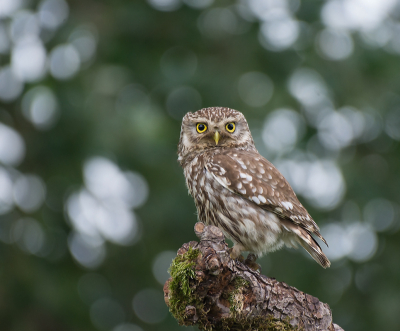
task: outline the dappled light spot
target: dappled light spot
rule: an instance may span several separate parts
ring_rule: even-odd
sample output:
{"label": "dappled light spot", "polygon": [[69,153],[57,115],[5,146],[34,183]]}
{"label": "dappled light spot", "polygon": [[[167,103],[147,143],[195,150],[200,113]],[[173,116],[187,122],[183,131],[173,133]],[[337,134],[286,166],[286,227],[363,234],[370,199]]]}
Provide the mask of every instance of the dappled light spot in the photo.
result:
{"label": "dappled light spot", "polygon": [[23,0],[2,0],[0,8],[0,17],[4,17],[11,16],[14,12],[20,8],[23,3]]}
{"label": "dappled light spot", "polygon": [[181,5],[181,1],[179,0],[147,0],[150,5],[156,9],[162,11],[173,11],[178,9]]}
{"label": "dappled light spot", "polygon": [[2,215],[8,213],[14,206],[12,190],[13,192],[13,181],[10,175],[6,169],[2,167],[0,167],[0,215]]}
{"label": "dappled light spot", "polygon": [[316,106],[322,103],[328,96],[328,92],[325,83],[322,78],[317,72],[312,69],[308,68],[301,68],[294,71],[289,80],[288,87],[291,94],[301,103],[305,106]]}
{"label": "dappled light spot", "polygon": [[331,223],[321,227],[321,235],[325,238],[329,245],[329,248],[325,249],[324,251],[327,256],[331,261],[335,261],[345,257],[351,252],[352,248],[352,244],[349,237],[347,236],[347,232],[344,226],[338,223]]}
{"label": "dappled light spot", "polygon": [[11,58],[11,62],[12,68],[14,72],[21,81],[32,82],[37,81],[44,77],[46,73],[47,67],[47,59],[46,50],[42,43],[39,39],[29,39],[17,43],[14,47],[12,51]]}
{"label": "dappled light spot", "polygon": [[6,25],[0,22],[0,54],[4,54],[8,53],[10,46],[10,42],[8,32],[6,26]]}
{"label": "dappled light spot", "polygon": [[112,331],[143,331],[143,329],[139,326],[135,324],[129,323],[122,323],[124,324],[120,324],[114,327]]}
{"label": "dappled light spot", "polygon": [[86,187],[71,194],[67,201],[67,212],[72,225],[81,236],[75,234],[70,241],[70,249],[77,261],[86,266],[94,265],[96,266],[102,263],[105,255],[105,247],[102,241],[107,240],[120,245],[131,245],[137,241],[139,233],[139,227],[135,213],[130,209],[139,207],[146,201],[148,194],[148,188],[147,183],[141,175],[133,172],[122,172],[116,164],[104,157],[95,157],[87,161],[83,166],[84,179]]}
{"label": "dappled light spot", "polygon": [[59,111],[58,102],[56,97],[54,93],[50,88],[43,86],[37,86],[26,92],[22,100],[22,108],[23,114],[27,120],[29,120],[37,129],[41,130],[45,130],[49,129],[54,126],[57,120],[59,115]]}
{"label": "dappled light spot", "polygon": [[182,47],[174,47],[169,49],[163,54],[161,58],[160,63],[161,70],[165,76],[171,80],[175,81],[179,81],[184,80],[192,76],[196,72],[198,62],[196,54],[192,51],[186,48]]}
{"label": "dappled light spot", "polygon": [[9,66],[5,66],[0,69],[0,99],[6,102],[10,102],[16,99],[21,93],[23,89],[23,83],[18,77],[12,70]]}
{"label": "dappled light spot", "polygon": [[75,48],[78,52],[81,62],[84,63],[90,61],[94,56],[96,52],[97,44],[97,33],[96,29],[92,26],[80,26],[73,30],[69,37],[69,41]]}
{"label": "dappled light spot", "polygon": [[376,234],[373,230],[372,227],[366,224],[359,222],[350,225],[347,230],[351,242],[352,248],[349,254],[349,258],[356,262],[362,263],[372,258],[376,251],[378,246],[378,239]]}
{"label": "dappled light spot", "polygon": [[320,32],[317,38],[317,45],[321,53],[324,57],[328,59],[337,61],[346,59],[352,54],[353,50],[353,41],[350,34],[343,31],[339,31],[331,29],[325,29]]}
{"label": "dappled light spot", "polygon": [[302,138],[306,130],[305,122],[301,115],[293,110],[289,109],[282,108],[272,111],[266,118],[264,124],[262,135],[263,140],[268,150],[278,154],[283,154],[292,150],[295,146]]}
{"label": "dappled light spot", "polygon": [[148,187],[146,181],[140,174],[133,172],[122,172],[114,162],[102,157],[95,157],[86,162],[83,168],[85,184],[89,191],[99,199],[107,200],[111,200],[115,199],[123,201],[128,206],[134,208],[141,206],[146,201],[148,194]]}
{"label": "dappled light spot", "polygon": [[198,26],[200,31],[206,36],[210,38],[215,39],[222,38],[227,35],[233,35],[237,34],[241,32],[241,28],[239,22],[235,13],[229,8],[212,8],[202,13],[198,19]]}
{"label": "dappled light spot", "polygon": [[381,198],[377,198],[368,202],[364,207],[363,212],[364,220],[371,225],[372,225],[375,230],[380,232],[390,229],[393,224],[395,217],[395,210],[393,204],[389,201],[385,199]]}
{"label": "dappled light spot", "polygon": [[104,242],[101,238],[73,232],[69,234],[68,242],[68,246],[71,253],[75,260],[83,266],[87,268],[96,268],[101,265],[105,258],[106,254],[106,250],[104,244]]}
{"label": "dappled light spot", "polygon": [[41,178],[35,175],[21,175],[14,181],[13,193],[15,204],[22,210],[27,213],[30,213],[35,211],[41,207],[45,199],[46,193],[46,189],[45,184]]}
{"label": "dappled light spot", "polygon": [[168,95],[166,102],[166,107],[169,115],[175,119],[180,121],[184,115],[188,112],[193,112],[201,108],[202,103],[202,99],[200,93],[195,89],[191,87],[187,86],[182,86],[172,90]]}
{"label": "dappled light spot", "polygon": [[98,273],[89,272],[85,274],[79,279],[77,287],[80,298],[87,304],[90,305],[96,301],[102,298],[111,296],[112,292],[111,287],[109,283],[105,277]]}
{"label": "dappled light spot", "polygon": [[336,207],[340,203],[343,198],[346,188],[345,182],[341,170],[335,162],[328,160],[317,160],[311,157],[309,158],[305,155],[299,153],[297,157],[292,159],[281,160],[276,164],[278,168],[292,186],[295,192],[306,198],[308,202],[316,208],[324,210],[330,210]]}
{"label": "dappled light spot", "polygon": [[69,12],[69,8],[67,2],[63,0],[45,0],[40,3],[38,10],[38,15],[40,22],[41,26],[48,29],[54,30],[58,28],[67,20]]}
{"label": "dappled light spot", "polygon": [[325,3],[321,11],[321,17],[323,22],[328,26],[339,29],[358,30],[367,30],[375,28],[385,20],[395,6],[396,4],[396,0],[383,0],[375,1],[353,0],[330,0]]}
{"label": "dappled light spot", "polygon": [[1,123],[0,124],[0,162],[6,165],[15,166],[20,164],[23,159],[25,155],[25,145],[24,141],[19,133],[13,129]]}
{"label": "dappled light spot", "polygon": [[214,0],[183,0],[184,3],[190,7],[197,9],[203,9],[208,7],[214,3]]}
{"label": "dappled light spot", "polygon": [[388,113],[386,117],[385,126],[385,131],[392,139],[400,141],[400,109],[396,108],[395,108]]}
{"label": "dappled light spot", "polygon": [[161,285],[163,285],[170,276],[168,272],[168,270],[172,262],[172,261],[176,256],[176,252],[174,251],[163,251],[156,256],[153,262],[152,270],[154,276]]}
{"label": "dappled light spot", "polygon": [[269,50],[274,51],[282,51],[292,46],[298,38],[300,31],[299,23],[295,20],[289,17],[280,17],[273,19],[269,20],[261,25],[259,37],[260,42],[262,46]]}
{"label": "dappled light spot", "polygon": [[17,243],[20,248],[27,253],[34,254],[38,255],[43,246],[45,242],[45,234],[39,222],[32,218],[23,218],[16,221],[13,225],[11,231],[12,240]]}
{"label": "dappled light spot", "polygon": [[356,262],[361,263],[371,259],[377,250],[378,243],[378,239],[375,232],[373,230],[369,225],[361,222],[353,222],[349,224],[337,223],[332,223],[325,225],[321,228],[321,233],[329,244],[329,248],[325,250],[327,256],[333,261],[346,257]]}
{"label": "dappled light spot", "polygon": [[141,321],[151,324],[156,324],[161,322],[167,317],[168,313],[168,309],[165,304],[162,293],[158,290],[152,289],[151,288],[142,290],[135,295],[132,303],[134,312]]}
{"label": "dappled light spot", "polygon": [[14,15],[11,22],[10,27],[10,36],[14,43],[27,42],[25,41],[34,40],[38,38],[40,33],[40,26],[37,17],[33,12],[26,10],[21,10]]}
{"label": "dappled light spot", "polygon": [[108,331],[121,323],[125,321],[125,313],[121,305],[116,301],[112,299],[108,298],[102,298],[93,303],[90,308],[90,316],[93,324],[100,330]]}
{"label": "dappled light spot", "polygon": [[274,87],[272,80],[265,74],[260,72],[248,72],[241,76],[238,82],[238,91],[240,96],[245,103],[251,106],[255,107],[259,107],[263,106],[268,103],[272,96],[273,95]]}
{"label": "dappled light spot", "polygon": [[64,44],[58,46],[54,48],[50,54],[50,71],[53,76],[58,79],[63,80],[70,79],[79,71],[81,62],[80,59],[79,54],[75,48],[75,47],[70,44]]}

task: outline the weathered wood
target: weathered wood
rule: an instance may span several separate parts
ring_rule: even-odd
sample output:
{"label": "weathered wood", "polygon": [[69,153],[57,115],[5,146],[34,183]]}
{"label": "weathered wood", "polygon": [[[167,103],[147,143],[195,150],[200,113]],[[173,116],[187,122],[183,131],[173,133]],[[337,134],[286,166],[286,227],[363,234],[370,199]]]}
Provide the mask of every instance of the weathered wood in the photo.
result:
{"label": "weathered wood", "polygon": [[178,250],[178,254],[171,267],[171,278],[164,284],[164,298],[171,311],[181,325],[198,325],[200,329],[219,330],[292,330],[298,328],[308,331],[319,330],[339,331],[344,330],[332,322],[332,315],[329,306],[312,296],[273,278],[269,278],[250,268],[240,261],[230,259],[229,248],[220,229],[214,226],[206,226],[202,223],[195,223],[195,234],[200,238],[200,242],[190,242],[185,244]]}

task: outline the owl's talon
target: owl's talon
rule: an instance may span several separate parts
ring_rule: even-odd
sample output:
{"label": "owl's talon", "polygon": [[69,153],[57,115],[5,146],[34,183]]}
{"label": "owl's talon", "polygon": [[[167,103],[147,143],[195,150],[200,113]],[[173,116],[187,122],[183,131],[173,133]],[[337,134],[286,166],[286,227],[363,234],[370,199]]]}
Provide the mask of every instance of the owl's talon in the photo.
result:
{"label": "owl's talon", "polygon": [[235,245],[234,247],[228,249],[228,254],[229,252],[230,257],[232,260],[236,260],[236,259],[243,263],[244,263],[245,260],[244,257],[240,254],[241,253],[236,250],[238,249],[235,249]]}
{"label": "owl's talon", "polygon": [[262,273],[261,272],[261,265],[257,263],[256,264],[257,257],[255,254],[249,253],[245,261],[244,262],[248,267],[254,271]]}
{"label": "owl's talon", "polygon": [[243,263],[245,263],[245,257],[244,259],[243,255],[239,255],[237,258],[237,260]]}

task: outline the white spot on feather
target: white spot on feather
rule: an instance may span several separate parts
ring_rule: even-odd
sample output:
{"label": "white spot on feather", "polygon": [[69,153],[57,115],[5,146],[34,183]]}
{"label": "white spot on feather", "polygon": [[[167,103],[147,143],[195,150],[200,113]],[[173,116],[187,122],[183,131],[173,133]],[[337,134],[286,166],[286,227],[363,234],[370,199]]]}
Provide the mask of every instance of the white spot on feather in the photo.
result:
{"label": "white spot on feather", "polygon": [[260,200],[255,196],[251,197],[251,198],[255,203],[260,204]]}
{"label": "white spot on feather", "polygon": [[293,204],[291,202],[287,201],[282,201],[281,203],[284,208],[288,210],[292,210],[293,208]]}
{"label": "white spot on feather", "polygon": [[249,182],[252,181],[252,176],[248,175],[246,175],[247,182],[248,180]]}
{"label": "white spot on feather", "polygon": [[237,188],[240,189],[242,188],[242,184],[240,181],[237,185]]}
{"label": "white spot on feather", "polygon": [[246,178],[248,176],[244,173],[240,173],[240,177],[242,178]]}
{"label": "white spot on feather", "polygon": [[266,199],[261,195],[258,195],[258,198],[262,203],[266,203]]}

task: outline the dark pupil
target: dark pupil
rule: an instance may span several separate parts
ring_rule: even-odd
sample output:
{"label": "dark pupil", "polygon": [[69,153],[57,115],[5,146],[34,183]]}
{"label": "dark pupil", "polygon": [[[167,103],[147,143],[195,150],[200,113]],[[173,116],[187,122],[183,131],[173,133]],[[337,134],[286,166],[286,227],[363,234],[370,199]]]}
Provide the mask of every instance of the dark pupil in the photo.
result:
{"label": "dark pupil", "polygon": [[203,131],[205,128],[204,124],[199,124],[198,129],[200,130],[198,131]]}
{"label": "dark pupil", "polygon": [[234,127],[233,124],[228,124],[228,130],[233,130]]}

